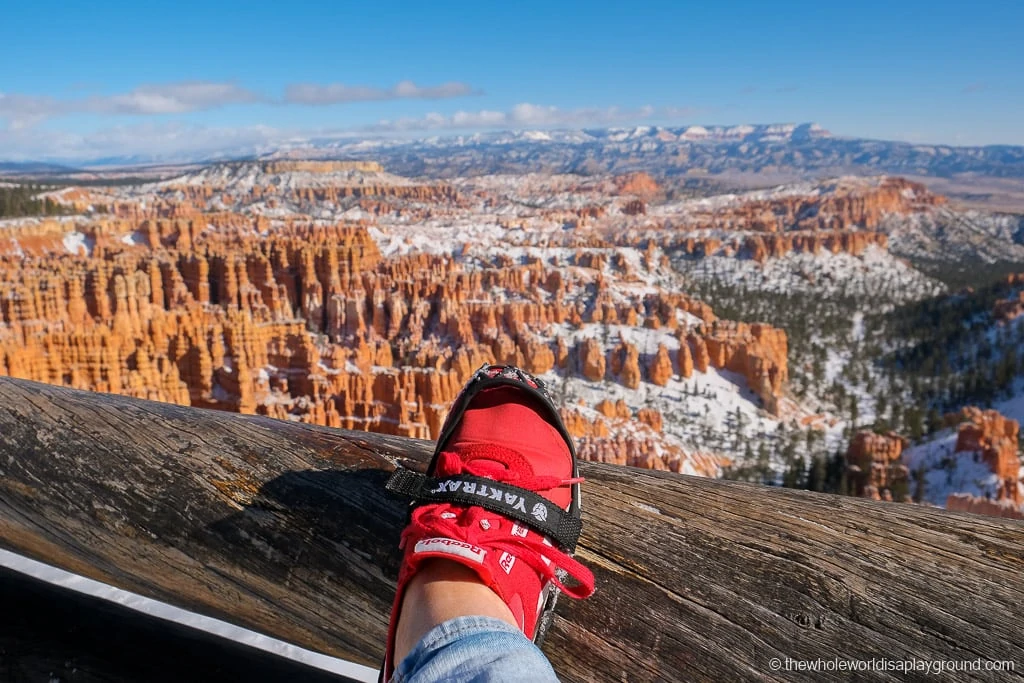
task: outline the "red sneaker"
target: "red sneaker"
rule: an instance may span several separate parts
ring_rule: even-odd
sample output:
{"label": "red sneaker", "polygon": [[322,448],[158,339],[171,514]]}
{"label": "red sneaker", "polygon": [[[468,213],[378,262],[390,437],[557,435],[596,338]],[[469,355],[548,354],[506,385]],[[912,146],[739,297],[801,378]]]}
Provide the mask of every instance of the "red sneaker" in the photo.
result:
{"label": "red sneaker", "polygon": [[[387,681],[395,669],[392,660],[397,621],[406,587],[424,559],[445,558],[467,566],[509,606],[521,630],[538,645],[550,625],[558,592],[585,599],[594,591],[594,576],[572,556],[581,529],[579,484],[574,445],[541,381],[513,366],[483,366],[460,392],[445,422],[426,475],[398,468],[387,483],[388,490],[417,498],[400,544],[405,551],[392,613],[383,677]],[[570,587],[564,583],[570,576],[576,581]]]}

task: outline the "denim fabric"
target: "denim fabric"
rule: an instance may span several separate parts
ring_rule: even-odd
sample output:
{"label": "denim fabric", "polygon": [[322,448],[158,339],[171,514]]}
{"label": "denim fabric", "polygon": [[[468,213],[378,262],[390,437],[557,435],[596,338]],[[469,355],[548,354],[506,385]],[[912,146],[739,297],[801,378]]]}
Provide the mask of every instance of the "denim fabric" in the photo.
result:
{"label": "denim fabric", "polygon": [[442,681],[451,681],[463,683],[491,683],[529,681],[557,683],[557,677],[543,653],[518,629],[503,621],[488,617],[467,617],[455,618],[439,625],[427,633],[399,665],[391,679],[391,683],[422,683]]}

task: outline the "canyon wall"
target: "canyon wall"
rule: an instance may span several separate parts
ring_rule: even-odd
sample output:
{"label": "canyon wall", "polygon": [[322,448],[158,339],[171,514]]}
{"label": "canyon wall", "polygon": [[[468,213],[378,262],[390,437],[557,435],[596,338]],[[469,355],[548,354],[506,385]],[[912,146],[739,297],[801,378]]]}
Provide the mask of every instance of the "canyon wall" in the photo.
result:
{"label": "canyon wall", "polygon": [[[989,483],[979,482],[990,489],[986,498],[960,492],[950,493],[945,503],[949,509],[1010,517],[1024,513],[1024,485],[1021,481],[1018,422],[995,411],[969,406],[944,417],[944,427],[955,434],[955,439],[947,446],[940,433],[933,442],[920,445],[918,449],[933,450],[940,457],[917,459],[915,475],[928,475],[930,467],[940,469],[948,474],[959,465],[980,464],[991,476]],[[847,453],[847,469],[854,495],[885,500],[908,501],[920,483],[912,480],[906,454],[907,440],[896,433],[878,434],[862,430],[854,436]],[[989,477],[978,477],[972,472],[972,478],[981,480]]]}
{"label": "canyon wall", "polygon": [[[849,188],[841,183],[813,193],[749,198],[708,209],[688,205],[684,218],[667,220],[651,207],[665,193],[643,172],[604,178],[498,178],[472,186],[398,178],[371,162],[275,160],[210,167],[180,178],[133,188],[78,188],[60,191],[69,205],[105,209],[77,217],[7,223],[0,247],[0,373],[28,379],[177,403],[432,439],[452,399],[476,367],[485,362],[512,363],[538,374],[553,372],[632,391],[668,385],[716,370],[741,376],[768,414],[779,414],[788,376],[786,331],[765,324],[720,320],[707,304],[663,283],[672,266],[665,249],[681,249],[689,255],[731,255],[763,261],[793,252],[862,252],[870,246],[886,248],[886,236],[875,229],[886,212],[919,210],[942,202],[918,185],[894,178]],[[587,458],[713,475],[721,464],[717,456],[683,451],[664,438],[662,413],[635,404],[625,412],[592,401],[587,406],[562,405]],[[863,492],[885,497],[891,472],[864,481]],[[645,332],[658,332],[654,343],[641,343]]]}
{"label": "canyon wall", "polygon": [[879,434],[867,431],[862,431],[855,434],[847,453],[848,474],[851,482],[853,495],[880,500],[903,502],[909,501],[909,470],[901,460],[901,455],[906,445],[906,440],[895,433]]}
{"label": "canyon wall", "polygon": [[[435,438],[447,406],[474,369],[484,362],[513,363],[540,374],[559,366],[594,381],[609,379],[634,389],[644,379],[663,385],[672,376],[694,372],[685,361],[677,368],[664,346],[649,360],[627,341],[608,352],[591,337],[567,344],[556,332],[598,322],[673,329],[693,348],[699,369],[724,368],[743,374],[771,410],[786,377],[784,332],[765,325],[732,324],[715,319],[707,306],[681,294],[662,292],[615,298],[599,286],[593,300],[581,295],[595,282],[603,282],[606,251],[579,250],[563,262],[517,261],[498,253],[490,263],[469,271],[451,256],[420,253],[383,258],[366,225],[284,223],[263,236],[258,220],[228,214],[172,219],[116,220],[80,227],[92,252],[56,253],[57,246],[2,256],[0,372],[16,377],[172,402],[424,438]],[[39,226],[41,240],[58,238],[60,230],[48,223]],[[634,443],[622,457],[639,462],[647,453]],[[701,318],[697,327],[679,328],[682,314]]]}

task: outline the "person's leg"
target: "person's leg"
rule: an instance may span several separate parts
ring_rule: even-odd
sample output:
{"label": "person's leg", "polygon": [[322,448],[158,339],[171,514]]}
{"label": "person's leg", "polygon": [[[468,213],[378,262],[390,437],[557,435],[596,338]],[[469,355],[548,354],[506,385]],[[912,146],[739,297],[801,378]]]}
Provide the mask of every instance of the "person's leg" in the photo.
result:
{"label": "person's leg", "polygon": [[[532,641],[542,637],[559,591],[580,599],[593,592],[593,574],[571,557],[580,531],[579,496],[574,446],[541,382],[517,369],[492,365],[479,370],[457,399],[443,427],[427,476],[399,469],[388,482],[388,489],[419,500],[401,540],[405,553],[398,583],[382,676],[398,681],[456,680],[460,681],[557,680],[546,658]],[[576,585],[562,583],[572,576]]]}
{"label": "person's leg", "polygon": [[405,657],[427,633],[444,622],[458,617],[470,615],[496,618],[518,628],[511,611],[498,595],[481,582],[477,573],[458,563],[443,559],[432,559],[423,564],[407,586],[400,613],[395,640],[395,662],[401,662]]}
{"label": "person's leg", "polygon": [[429,631],[400,663],[391,679],[392,683],[434,683],[438,681],[449,683],[499,683],[528,681],[532,683],[558,683],[555,673],[542,651],[517,628],[504,621],[490,617],[462,616],[442,623]]}

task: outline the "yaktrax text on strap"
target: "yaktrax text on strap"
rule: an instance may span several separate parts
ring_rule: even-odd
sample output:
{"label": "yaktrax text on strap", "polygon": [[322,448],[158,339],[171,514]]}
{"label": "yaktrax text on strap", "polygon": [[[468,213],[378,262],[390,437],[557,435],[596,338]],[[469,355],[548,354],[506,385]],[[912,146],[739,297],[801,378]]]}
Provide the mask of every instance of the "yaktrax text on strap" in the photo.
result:
{"label": "yaktrax text on strap", "polygon": [[544,497],[532,491],[488,478],[464,474],[433,478],[407,469],[399,468],[391,476],[386,485],[387,490],[414,498],[418,501],[442,502],[478,506],[521,522],[550,539],[569,552],[574,551],[581,531],[580,518],[562,509]]}

